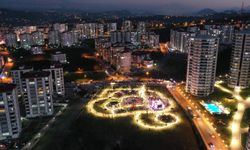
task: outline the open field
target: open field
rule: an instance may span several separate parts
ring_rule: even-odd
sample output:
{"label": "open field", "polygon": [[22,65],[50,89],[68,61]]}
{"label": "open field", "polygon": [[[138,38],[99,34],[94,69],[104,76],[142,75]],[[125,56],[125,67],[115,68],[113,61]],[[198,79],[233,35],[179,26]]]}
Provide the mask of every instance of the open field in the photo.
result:
{"label": "open field", "polygon": [[54,125],[49,131],[41,140],[35,150],[51,149],[53,146],[53,150],[80,150],[84,149],[89,150],[158,150],[166,150],[164,149],[173,150],[197,150],[199,149],[196,136],[195,135],[191,125],[182,111],[178,106],[176,110],[178,114],[182,121],[176,125],[172,128],[164,130],[157,131],[149,129],[143,129],[133,122],[132,116],[121,117],[115,119],[95,117],[95,116],[87,111],[86,105],[89,101],[85,101],[83,104],[82,110],[80,114],[76,111],[82,103],[78,102],[69,107],[64,114],[56,121]]}

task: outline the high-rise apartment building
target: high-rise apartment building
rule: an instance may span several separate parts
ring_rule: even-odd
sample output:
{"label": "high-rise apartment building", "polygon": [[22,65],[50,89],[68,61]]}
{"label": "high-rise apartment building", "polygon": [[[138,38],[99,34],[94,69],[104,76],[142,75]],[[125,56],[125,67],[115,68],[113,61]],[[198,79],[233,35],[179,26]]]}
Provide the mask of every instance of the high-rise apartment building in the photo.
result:
{"label": "high-rise apartment building", "polygon": [[5,40],[7,48],[8,47],[15,47],[16,49],[17,45],[17,35],[14,33],[9,33],[5,35]]}
{"label": "high-rise apartment building", "polygon": [[54,96],[59,95],[63,96],[65,93],[64,84],[64,80],[63,67],[60,63],[56,62],[44,61],[37,61],[39,62],[34,62],[27,64],[23,64],[19,66],[14,66],[10,72],[10,74],[13,80],[13,83],[17,85],[17,90],[18,96],[23,96],[24,93],[22,85],[22,79],[24,74],[28,72],[41,71],[45,71],[50,72],[51,78],[50,82],[51,82],[53,90],[53,94]]}
{"label": "high-rise apartment building", "polygon": [[121,52],[117,54],[118,56],[118,61],[117,61],[118,63],[116,64],[117,70],[120,70],[118,71],[122,73],[122,74],[130,72],[131,66],[131,64],[132,56],[130,51],[125,51]]}
{"label": "high-rise apartment building", "polygon": [[0,84],[0,140],[10,139],[17,138],[19,137],[21,130],[21,120],[17,95],[14,84]]}
{"label": "high-rise apartment building", "polygon": [[20,35],[20,39],[21,47],[25,49],[30,49],[33,44],[33,40],[31,34],[27,33],[22,34]]}
{"label": "high-rise apartment building", "polygon": [[47,71],[50,72],[52,80],[53,93],[56,95],[64,96],[65,92],[64,85],[64,79],[63,68],[61,64],[59,63],[54,63],[56,64],[52,64],[46,68],[43,69],[43,71]]}
{"label": "high-rise apartment building", "polygon": [[48,43],[50,47],[59,47],[61,43],[60,39],[60,35],[59,31],[50,31],[48,35],[48,38],[49,42]]}
{"label": "high-rise apartment building", "polygon": [[246,31],[242,31],[235,34],[234,43],[231,60],[230,75],[229,82],[228,86],[233,88],[238,87],[245,88],[249,87],[250,83],[250,30],[244,30]]}
{"label": "high-rise apartment building", "polygon": [[31,118],[42,116],[45,116],[52,115],[54,111],[53,108],[53,102],[52,98],[53,90],[52,80],[50,72],[46,71],[41,71],[43,72],[28,72],[23,74],[22,77],[22,85],[24,102],[25,102],[26,117]]}
{"label": "high-rise apartment building", "polygon": [[198,36],[190,38],[189,47],[188,58],[188,62],[186,80],[186,91],[192,94],[193,95],[202,97],[203,96],[207,96],[213,92],[214,91],[214,87],[216,71],[217,59],[218,51],[219,39],[210,36],[204,35],[198,35]]}
{"label": "high-rise apartment building", "polygon": [[61,33],[64,32],[68,31],[68,25],[67,24],[63,24],[55,23],[57,24],[53,24],[53,30],[58,31]]}
{"label": "high-rise apartment building", "polygon": [[42,46],[45,44],[44,36],[43,32],[37,31],[35,32],[33,32],[32,35],[33,44],[35,45]]}
{"label": "high-rise apartment building", "polygon": [[22,96],[22,92],[23,92],[22,88],[21,75],[24,73],[28,72],[33,71],[33,67],[25,66],[26,65],[22,65],[20,66],[14,66],[10,72],[10,75],[13,81],[13,82],[16,86],[16,90],[17,94],[19,97]]}
{"label": "high-rise apartment building", "polygon": [[187,32],[183,30],[171,30],[170,33],[171,33],[170,36],[170,43],[172,48],[183,53],[188,53],[188,45],[190,37],[192,37],[196,35],[196,33],[192,32]]}
{"label": "high-rise apartment building", "polygon": [[61,44],[63,47],[67,47],[76,46],[78,44],[79,40],[79,32],[74,30],[75,31],[70,31],[62,33],[61,40]]}
{"label": "high-rise apartment building", "polygon": [[146,23],[144,22],[138,22],[137,27],[137,31],[141,33],[145,33],[146,31]]}
{"label": "high-rise apartment building", "polygon": [[110,35],[110,32],[116,31],[117,29],[117,23],[108,23],[107,26],[107,30],[106,30],[108,35]]}
{"label": "high-rise apartment building", "polygon": [[132,31],[133,29],[133,25],[131,21],[129,20],[125,20],[122,24],[122,30],[126,32],[127,31]]}

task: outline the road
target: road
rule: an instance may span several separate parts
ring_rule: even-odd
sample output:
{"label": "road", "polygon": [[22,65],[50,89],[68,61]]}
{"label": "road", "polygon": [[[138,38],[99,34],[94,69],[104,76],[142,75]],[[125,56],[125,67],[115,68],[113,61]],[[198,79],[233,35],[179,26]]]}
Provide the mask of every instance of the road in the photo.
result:
{"label": "road", "polygon": [[[196,108],[192,103],[191,101],[190,101],[181,94],[177,89],[177,87],[167,87],[169,91],[176,100],[180,105],[183,109],[187,110],[188,107],[190,107],[192,111],[194,116],[198,116],[193,118],[193,122],[199,132],[201,137],[204,142],[207,149],[220,150],[228,150],[227,146],[224,142],[220,136],[216,131],[212,125]],[[214,144],[214,148],[211,148],[209,144],[210,143]]]}

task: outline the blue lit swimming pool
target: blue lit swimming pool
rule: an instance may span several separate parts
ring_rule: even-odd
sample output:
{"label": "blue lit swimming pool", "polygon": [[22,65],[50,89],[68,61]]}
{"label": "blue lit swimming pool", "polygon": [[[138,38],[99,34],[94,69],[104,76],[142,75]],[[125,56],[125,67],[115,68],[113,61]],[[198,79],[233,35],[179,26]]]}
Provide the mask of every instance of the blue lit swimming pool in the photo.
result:
{"label": "blue lit swimming pool", "polygon": [[211,113],[216,114],[221,114],[223,112],[220,108],[220,107],[215,104],[211,103],[205,103],[203,104],[206,109]]}

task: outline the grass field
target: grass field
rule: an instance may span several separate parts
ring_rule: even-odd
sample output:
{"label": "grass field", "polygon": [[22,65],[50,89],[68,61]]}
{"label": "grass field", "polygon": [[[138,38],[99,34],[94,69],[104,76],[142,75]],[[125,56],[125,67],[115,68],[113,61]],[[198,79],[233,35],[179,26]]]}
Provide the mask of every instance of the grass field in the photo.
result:
{"label": "grass field", "polygon": [[[82,103],[79,99],[75,99],[73,104],[71,105],[64,111],[63,115],[59,116],[54,123],[49,129],[45,135],[46,136],[43,136],[37,145],[34,149],[35,150],[47,150],[52,149],[54,150],[54,142],[60,142],[63,138],[67,136],[70,131],[69,128],[74,120],[80,115],[81,108]],[[59,143],[63,145],[65,143]]]}
{"label": "grass field", "polygon": [[246,111],[244,113],[242,120],[241,127],[245,128],[243,127],[249,127],[250,123],[250,108],[246,109]]}
{"label": "grass field", "polygon": [[240,95],[244,98],[246,98],[250,97],[250,88],[246,88],[248,89],[243,89],[240,94],[242,94]]}
{"label": "grass field", "polygon": [[79,118],[71,125],[68,132],[64,132],[60,134],[60,138],[56,138],[51,141],[46,141],[50,143],[46,145],[49,147],[42,147],[39,149],[46,149],[53,145],[53,150],[76,150],[80,149],[93,150],[119,149],[130,150],[165,150],[166,148],[169,150],[194,150],[199,149],[194,134],[190,125],[186,119],[174,129],[159,132],[147,130],[146,131],[141,129],[135,125],[131,124],[131,120],[130,117],[113,120],[99,119],[92,116],[84,112],[83,112]]}
{"label": "grass field", "polygon": [[[20,139],[22,139],[22,142],[27,142],[45,126],[53,116],[48,116],[44,117],[36,118],[33,119],[29,119],[22,121],[22,129],[23,127]],[[62,108],[60,107],[54,107],[54,112],[55,110],[54,114],[55,114]]]}
{"label": "grass field", "polygon": [[241,139],[242,143],[242,147],[244,147],[245,149],[246,143],[246,142],[248,134],[247,133],[243,133],[245,134],[242,134],[242,138]]}
{"label": "grass field", "polygon": [[[62,116],[58,118],[54,125],[49,130],[45,136],[43,137],[34,150],[43,150],[47,149],[60,150],[167,150],[197,150],[199,149],[196,138],[194,134],[193,130],[189,122],[181,111],[182,110],[178,110],[182,120],[175,128],[159,131],[154,131],[142,129],[137,126],[138,125],[133,124],[130,117],[120,118],[114,120],[97,118],[86,112],[85,108],[84,106],[79,116],[81,102],[79,101],[68,108]],[[85,101],[83,105],[86,103]]]}

